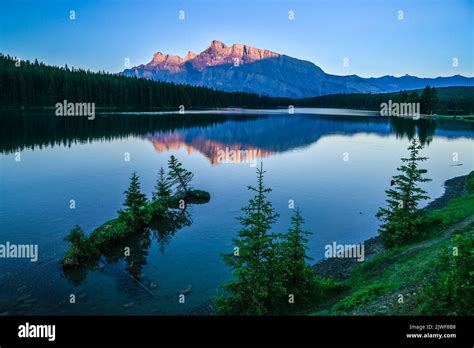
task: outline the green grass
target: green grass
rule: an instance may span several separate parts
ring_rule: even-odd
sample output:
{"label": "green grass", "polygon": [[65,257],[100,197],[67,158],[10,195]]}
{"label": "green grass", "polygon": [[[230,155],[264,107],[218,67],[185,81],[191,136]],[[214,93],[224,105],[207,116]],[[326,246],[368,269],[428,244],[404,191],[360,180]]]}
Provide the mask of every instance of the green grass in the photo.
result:
{"label": "green grass", "polygon": [[109,245],[113,245],[122,241],[128,236],[127,230],[125,224],[117,218],[108,221],[94,230],[90,237],[93,242],[99,249],[99,250],[104,248]]}
{"label": "green grass", "polygon": [[388,292],[393,286],[386,284],[381,284],[380,281],[360,288],[351,293],[340,301],[333,308],[338,311],[346,311],[360,307],[366,305],[380,297]]}
{"label": "green grass", "polygon": [[[445,256],[451,252],[452,238],[437,238],[432,244],[410,253],[407,248],[400,249],[379,256],[354,270],[353,276],[345,282],[347,289],[325,306],[320,307],[314,314],[319,315],[346,315],[351,314],[374,315],[431,315],[426,289],[429,285],[437,281],[437,277],[442,275],[439,265],[441,257]],[[474,224],[459,232],[465,235],[470,235],[474,240]],[[399,303],[400,295],[403,295],[403,303]]]}
{"label": "green grass", "polygon": [[437,220],[441,222],[443,226],[448,226],[460,221],[466,218],[474,213],[474,194],[471,194],[451,200],[445,208],[436,210],[428,214],[428,216]]}

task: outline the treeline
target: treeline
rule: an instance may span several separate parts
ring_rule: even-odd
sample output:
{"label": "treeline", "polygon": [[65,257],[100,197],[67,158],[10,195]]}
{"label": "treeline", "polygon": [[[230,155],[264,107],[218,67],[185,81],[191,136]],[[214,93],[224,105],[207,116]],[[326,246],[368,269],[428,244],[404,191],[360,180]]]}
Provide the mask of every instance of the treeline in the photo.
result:
{"label": "treeline", "polygon": [[465,115],[474,113],[474,87],[452,87],[436,88],[427,86],[424,90],[403,91],[395,93],[373,94],[334,94],[317,97],[300,99],[295,101],[295,106],[304,107],[337,108],[343,108],[360,109],[377,111],[381,109],[381,104],[391,100],[398,103],[420,103],[420,109],[421,113],[426,114],[434,113],[439,114]]}
{"label": "treeline", "polygon": [[244,107],[275,107],[279,105],[290,105],[279,98],[272,98],[249,93],[235,92],[223,92],[204,87],[197,87],[123,76],[102,72],[92,72],[87,70],[64,67],[50,66],[38,61],[17,60],[13,57],[0,54],[0,104],[5,107],[54,107],[56,103],[66,100],[70,102],[84,102],[95,103],[97,107],[141,110],[153,108],[170,109],[177,109],[181,104],[188,108],[223,107],[235,106]]}

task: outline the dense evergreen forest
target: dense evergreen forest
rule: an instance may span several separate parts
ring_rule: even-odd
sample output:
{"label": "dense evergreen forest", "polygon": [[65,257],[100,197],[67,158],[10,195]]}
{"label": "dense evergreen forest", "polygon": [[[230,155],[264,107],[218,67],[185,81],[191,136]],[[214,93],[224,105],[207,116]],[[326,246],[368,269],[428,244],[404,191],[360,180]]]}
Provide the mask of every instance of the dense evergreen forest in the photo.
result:
{"label": "dense evergreen forest", "polygon": [[348,108],[355,109],[380,110],[381,105],[390,99],[394,102],[420,102],[421,113],[454,114],[474,114],[474,87],[455,87],[435,88],[405,92],[378,94],[338,94],[302,99],[275,98],[240,92],[224,92],[204,87],[190,86],[117,75],[104,72],[94,72],[75,68],[50,66],[38,61],[18,60],[13,57],[0,54],[0,105],[4,108],[54,107],[56,103],[66,100],[70,102],[94,102],[97,108],[105,108],[123,110],[178,109],[181,104],[187,109],[230,107],[265,108],[286,107],[292,105],[299,107]]}
{"label": "dense evergreen forest", "polygon": [[18,61],[11,56],[0,55],[1,105],[15,107],[53,107],[57,103],[66,100],[70,102],[94,102],[99,107],[142,110],[151,108],[176,109],[183,104],[186,109],[193,108],[238,106],[243,107],[274,107],[278,105],[289,105],[280,99],[261,96],[254,94],[235,92],[231,93],[218,91],[203,87],[196,87],[117,75],[104,72],[92,72],[87,70],[64,67],[49,66],[36,60],[32,62],[28,61]]}

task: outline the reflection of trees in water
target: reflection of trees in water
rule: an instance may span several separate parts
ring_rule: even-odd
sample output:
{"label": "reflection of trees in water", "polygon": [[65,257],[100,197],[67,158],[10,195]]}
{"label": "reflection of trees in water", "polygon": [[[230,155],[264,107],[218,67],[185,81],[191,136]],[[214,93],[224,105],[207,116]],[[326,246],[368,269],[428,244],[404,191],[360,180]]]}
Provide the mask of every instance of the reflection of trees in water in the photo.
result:
{"label": "reflection of trees in water", "polygon": [[[127,263],[126,270],[131,276],[139,277],[143,267],[146,263],[149,249],[151,245],[151,240],[149,231],[147,230],[140,234],[133,235],[127,240],[112,247],[104,253],[105,262],[111,264],[123,260]],[[129,256],[125,254],[126,250],[129,251]]]}
{"label": "reflection of trees in water", "polygon": [[429,145],[432,140],[437,126],[435,120],[425,119],[419,118],[421,119],[415,120],[406,118],[392,117],[391,116],[390,120],[392,128],[395,133],[397,138],[402,138],[406,137],[410,140],[417,135],[422,145]]}
{"label": "reflection of trees in water", "polygon": [[219,149],[238,144],[240,147],[271,152],[283,152],[315,143],[322,137],[333,134],[351,135],[360,133],[386,135],[393,132],[399,137],[419,135],[423,143],[429,143],[436,129],[448,131],[445,136],[454,137],[461,135],[473,136],[474,132],[474,123],[455,120],[433,120],[423,119],[415,120],[406,118],[390,117],[322,116],[298,114],[273,116],[259,115],[185,114],[187,115],[131,115],[97,116],[92,122],[83,117],[59,117],[43,115],[0,115],[2,126],[0,130],[0,153],[10,153],[26,149],[41,148],[45,146],[68,146],[100,140],[109,141],[135,136],[139,137],[173,139],[173,133],[183,143],[196,146],[198,150],[205,154],[211,151],[206,147],[216,143]]}
{"label": "reflection of trees in water", "polygon": [[151,224],[151,232],[152,236],[156,239],[160,247],[160,250],[163,254],[165,247],[169,242],[174,234],[179,230],[192,224],[192,219],[190,213],[186,210],[181,210],[179,211],[172,211],[168,214],[167,218],[156,221]]}
{"label": "reflection of trees in water", "polygon": [[[64,276],[75,286],[79,286],[86,278],[89,271],[103,270],[104,264],[113,264],[123,260],[127,263],[125,271],[135,280],[139,280],[141,276],[143,267],[147,264],[147,259],[152,240],[156,239],[160,247],[160,251],[164,252],[166,246],[177,231],[192,224],[192,219],[190,214],[186,209],[180,210],[175,209],[168,212],[166,217],[160,219],[152,223],[151,227],[140,233],[131,236],[125,241],[114,245],[104,252],[101,260],[93,264],[89,264],[79,268],[65,271]],[[129,250],[129,257],[124,253]]]}
{"label": "reflection of trees in water", "polygon": [[215,115],[211,114],[205,115],[126,115],[98,116],[92,121],[84,117],[58,117],[51,115],[36,115],[6,114],[0,113],[0,120],[2,125],[0,129],[0,153],[7,153],[50,146],[70,146],[76,144],[87,143],[97,140],[107,140],[122,139],[131,136],[143,136],[150,133],[175,131],[182,129],[207,127],[225,122],[229,120],[242,121],[264,117],[266,116],[236,115]]}

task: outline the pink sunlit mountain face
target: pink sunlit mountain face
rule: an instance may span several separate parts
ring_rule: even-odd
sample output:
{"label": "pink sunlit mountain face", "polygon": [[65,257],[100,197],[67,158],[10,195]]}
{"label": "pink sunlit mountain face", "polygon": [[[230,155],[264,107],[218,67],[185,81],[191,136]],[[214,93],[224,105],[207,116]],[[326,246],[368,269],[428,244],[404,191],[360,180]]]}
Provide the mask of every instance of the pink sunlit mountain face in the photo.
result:
{"label": "pink sunlit mountain face", "polygon": [[268,50],[255,48],[241,44],[235,44],[228,46],[219,40],[214,40],[205,50],[198,54],[189,51],[187,55],[183,58],[176,55],[164,54],[160,52],[155,53],[152,60],[148,64],[141,66],[148,69],[153,69],[156,71],[168,71],[174,73],[182,71],[186,69],[185,64],[187,63],[199,72],[209,67],[228,64],[240,64],[251,63],[263,59],[280,56],[279,54]]}

